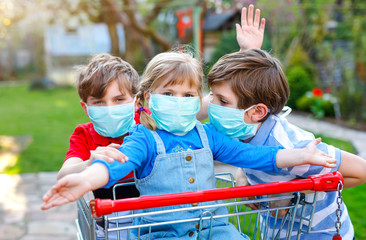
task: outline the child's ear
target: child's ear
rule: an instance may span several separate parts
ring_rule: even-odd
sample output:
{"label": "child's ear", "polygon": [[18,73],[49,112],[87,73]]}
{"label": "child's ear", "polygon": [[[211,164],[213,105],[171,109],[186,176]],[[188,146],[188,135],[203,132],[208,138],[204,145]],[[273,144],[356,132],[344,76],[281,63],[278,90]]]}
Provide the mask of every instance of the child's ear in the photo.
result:
{"label": "child's ear", "polygon": [[258,122],[266,116],[267,116],[268,112],[268,107],[264,104],[261,103],[257,104],[254,108],[255,111],[254,111],[251,117],[252,121]]}
{"label": "child's ear", "polygon": [[80,101],[81,106],[83,109],[86,115],[89,117],[87,110],[86,104],[82,101]]}
{"label": "child's ear", "polygon": [[147,103],[148,105],[150,97],[150,93],[146,91],[144,93],[144,97],[145,103]]}
{"label": "child's ear", "polygon": [[134,111],[136,112],[138,110],[137,101],[134,101]]}

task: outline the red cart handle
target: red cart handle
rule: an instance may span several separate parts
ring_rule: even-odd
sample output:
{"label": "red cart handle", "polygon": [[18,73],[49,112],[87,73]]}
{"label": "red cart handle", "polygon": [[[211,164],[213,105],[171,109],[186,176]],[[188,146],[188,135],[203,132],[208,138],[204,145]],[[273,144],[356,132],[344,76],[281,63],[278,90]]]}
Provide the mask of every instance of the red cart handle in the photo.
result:
{"label": "red cart handle", "polygon": [[310,190],[317,191],[326,191],[324,192],[336,191],[339,181],[344,182],[343,177],[339,172],[335,172],[327,174],[310,176],[306,179],[283,182],[277,182],[262,184],[214,189],[199,191],[179,193],[147,196],[124,199],[113,200],[107,199],[96,199],[90,201],[90,206],[93,217],[98,217],[120,211],[144,209],[183,204],[230,199],[282,193]]}

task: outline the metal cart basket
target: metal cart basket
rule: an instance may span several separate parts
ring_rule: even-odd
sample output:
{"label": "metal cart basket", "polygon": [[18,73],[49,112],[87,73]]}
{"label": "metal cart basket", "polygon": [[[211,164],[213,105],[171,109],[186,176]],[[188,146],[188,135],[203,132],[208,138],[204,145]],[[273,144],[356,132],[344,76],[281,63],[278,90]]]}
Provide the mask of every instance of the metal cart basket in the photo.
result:
{"label": "metal cart basket", "polygon": [[[235,226],[238,231],[246,235],[251,239],[299,239],[300,235],[310,231],[312,218],[314,211],[317,191],[336,191],[339,184],[343,183],[343,178],[339,171],[335,173],[311,176],[306,179],[286,182],[280,182],[236,187],[233,175],[224,173],[216,174],[216,189],[201,191],[140,197],[114,200],[104,199],[92,199],[89,206],[86,195],[77,202],[78,210],[78,218],[76,222],[78,229],[78,239],[88,240],[103,239],[131,239],[131,231],[137,232],[138,240],[141,232],[150,233],[159,225],[170,225],[185,222],[195,223],[199,235],[203,221],[211,221],[218,218],[228,218],[229,222]],[[223,214],[213,214],[209,211],[203,212],[199,218],[184,219],[179,221],[172,221],[168,219],[164,222],[144,224],[130,224],[135,218],[181,211],[190,211],[208,207],[216,208],[222,206],[227,207],[227,212]],[[183,204],[190,206],[179,209],[138,213],[139,209],[155,208]],[[104,223],[103,236],[98,238],[96,220],[101,219]],[[196,203],[214,201],[212,205],[200,206]],[[305,195],[302,191],[312,191],[313,193]],[[295,222],[299,227],[293,229]],[[123,211],[123,216],[117,213]],[[125,183],[124,185],[134,183]]]}

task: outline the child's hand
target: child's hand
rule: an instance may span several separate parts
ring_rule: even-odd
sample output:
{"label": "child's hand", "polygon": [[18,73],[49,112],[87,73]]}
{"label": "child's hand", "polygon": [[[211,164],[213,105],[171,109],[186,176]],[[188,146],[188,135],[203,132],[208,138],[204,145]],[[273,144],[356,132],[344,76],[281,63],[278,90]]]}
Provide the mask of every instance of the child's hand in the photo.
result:
{"label": "child's hand", "polygon": [[253,14],[254,6],[249,4],[248,19],[247,16],[247,10],[245,7],[242,9],[241,22],[241,26],[238,24],[236,24],[237,40],[241,51],[257,48],[260,49],[262,45],[263,41],[264,32],[265,26],[265,20],[263,17],[260,21],[260,10],[256,9],[254,20],[253,24]]}
{"label": "child's hand", "polygon": [[317,138],[311,142],[304,148],[303,147],[304,152],[304,156],[306,164],[316,165],[323,166],[329,168],[335,168],[337,167],[336,163],[336,159],[335,159],[321,151],[315,146],[321,142],[321,138]]}
{"label": "child's hand", "polygon": [[90,164],[97,159],[106,161],[107,162],[112,163],[114,160],[124,163],[128,161],[128,157],[118,150],[120,148],[120,144],[117,144],[113,143],[105,147],[99,147],[94,151],[91,154],[89,161]]}
{"label": "child's hand", "polygon": [[44,204],[41,207],[42,210],[46,210],[56,206],[58,206],[75,201],[83,196],[87,192],[91,189],[87,181],[83,181],[78,174],[71,174],[64,177],[55,184],[43,197]]}

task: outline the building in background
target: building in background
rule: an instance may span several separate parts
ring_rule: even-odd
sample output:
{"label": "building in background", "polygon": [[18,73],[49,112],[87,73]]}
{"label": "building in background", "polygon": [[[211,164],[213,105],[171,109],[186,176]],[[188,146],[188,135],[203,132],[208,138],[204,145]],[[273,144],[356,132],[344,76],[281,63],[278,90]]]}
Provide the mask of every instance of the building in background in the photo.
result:
{"label": "building in background", "polygon": [[[47,77],[59,85],[71,84],[75,82],[74,66],[86,63],[91,55],[99,53],[109,53],[111,49],[111,44],[107,26],[101,23],[99,24],[94,24],[78,26],[74,28],[70,28],[60,25],[51,25],[46,27],[45,32],[44,44],[45,48],[45,57],[46,73]],[[122,25],[118,23],[117,30],[120,40],[119,44],[121,53],[125,53],[125,45],[124,30]]]}

